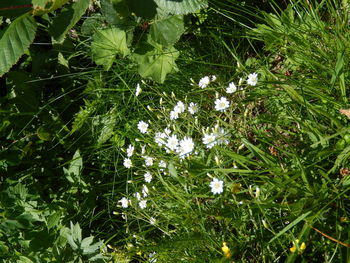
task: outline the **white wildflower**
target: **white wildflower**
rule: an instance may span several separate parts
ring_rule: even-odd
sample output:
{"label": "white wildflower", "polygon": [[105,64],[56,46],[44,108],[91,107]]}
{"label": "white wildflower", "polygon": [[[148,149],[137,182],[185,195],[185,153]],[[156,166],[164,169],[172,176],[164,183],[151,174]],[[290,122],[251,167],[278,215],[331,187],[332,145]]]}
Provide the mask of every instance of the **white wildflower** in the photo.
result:
{"label": "white wildflower", "polygon": [[143,197],[147,197],[149,192],[149,190],[147,186],[145,185],[143,185],[142,189],[142,193]]}
{"label": "white wildflower", "polygon": [[152,166],[153,164],[153,158],[148,156],[145,156],[143,157],[145,161],[145,165],[148,166]]}
{"label": "white wildflower", "polygon": [[210,184],[211,190],[212,193],[215,194],[219,194],[223,193],[223,187],[224,183],[223,181],[216,178],[213,178],[213,179]]}
{"label": "white wildflower", "polygon": [[179,142],[178,152],[180,156],[184,156],[192,152],[194,148],[194,143],[192,139],[193,138],[185,137],[184,139]]}
{"label": "white wildflower", "polygon": [[147,200],[142,200],[139,202],[139,206],[141,209],[145,209],[147,205]]}
{"label": "white wildflower", "polygon": [[144,134],[147,133],[148,127],[149,126],[146,122],[142,121],[139,121],[137,126],[140,132]]}
{"label": "white wildflower", "polygon": [[193,115],[194,114],[198,112],[198,105],[196,103],[190,102],[188,109],[189,113]]}
{"label": "white wildflower", "polygon": [[166,162],[164,160],[160,160],[158,166],[161,168],[166,168],[167,166]]}
{"label": "white wildflower", "polygon": [[226,93],[231,94],[237,91],[237,89],[236,85],[232,82],[230,83],[229,84],[229,85],[226,89]]}
{"label": "white wildflower", "polygon": [[123,164],[127,169],[128,167],[128,169],[132,167],[132,162],[129,158],[125,158]]}
{"label": "white wildflower", "polygon": [[185,110],[185,104],[181,101],[180,100],[174,108],[173,111],[179,114],[184,112]]}
{"label": "white wildflower", "polygon": [[170,112],[170,118],[171,120],[175,120],[178,119],[179,115],[179,113],[173,110],[173,111]]}
{"label": "white wildflower", "polygon": [[141,200],[141,196],[139,192],[135,192],[137,193],[134,193],[134,196],[138,201]]}
{"label": "white wildflower", "polygon": [[199,87],[202,88],[206,88],[210,83],[210,78],[208,76],[204,76],[206,77],[201,78],[198,84]]}
{"label": "white wildflower", "polygon": [[255,86],[257,84],[258,80],[258,74],[256,73],[252,73],[248,75],[247,82],[248,85]]}
{"label": "white wildflower", "polygon": [[152,177],[153,178],[151,173],[147,171],[144,175],[144,178],[145,182],[150,183],[152,181]]}
{"label": "white wildflower", "polygon": [[215,108],[218,112],[219,111],[223,112],[229,107],[230,103],[225,97],[221,97],[220,99],[216,99],[215,102]]}
{"label": "white wildflower", "polygon": [[216,145],[217,143],[217,139],[215,134],[213,133],[207,134],[209,133],[205,133],[202,139],[203,144],[205,144],[208,149],[209,149]]}
{"label": "white wildflower", "polygon": [[121,198],[118,202],[120,202],[122,207],[124,208],[128,208],[129,202],[129,200],[125,197]]}
{"label": "white wildflower", "polygon": [[130,158],[133,154],[134,150],[134,146],[130,144],[126,150],[128,158],[129,156]]}
{"label": "white wildflower", "polygon": [[211,78],[211,82],[212,82],[216,81],[217,77],[214,75],[212,75]]}
{"label": "white wildflower", "polygon": [[164,133],[158,132],[155,134],[155,138],[154,139],[158,146],[163,146],[161,145],[165,144],[165,138],[168,136]]}
{"label": "white wildflower", "polygon": [[171,133],[171,130],[169,128],[165,128],[164,131],[164,132],[168,137]]}
{"label": "white wildflower", "polygon": [[141,148],[141,155],[144,155],[146,150],[145,151],[146,145],[142,145]]}
{"label": "white wildflower", "polygon": [[139,96],[139,95],[142,91],[142,90],[139,83],[136,85],[136,87],[135,96]]}
{"label": "white wildflower", "polygon": [[167,148],[173,151],[175,151],[178,147],[179,142],[176,135],[174,133],[172,136],[168,137],[168,139],[166,145]]}

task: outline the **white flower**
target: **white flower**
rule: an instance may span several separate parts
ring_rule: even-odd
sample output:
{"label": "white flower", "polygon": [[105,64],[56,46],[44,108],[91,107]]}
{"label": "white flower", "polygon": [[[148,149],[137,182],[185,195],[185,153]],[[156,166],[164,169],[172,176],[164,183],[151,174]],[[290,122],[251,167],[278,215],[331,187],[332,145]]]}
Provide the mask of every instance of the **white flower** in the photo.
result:
{"label": "white flower", "polygon": [[145,182],[150,183],[152,179],[153,178],[151,173],[147,171],[144,175],[144,178]]}
{"label": "white flower", "polygon": [[185,104],[181,101],[180,100],[174,108],[173,111],[179,114],[184,112],[185,110]]}
{"label": "white flower", "polygon": [[179,115],[179,113],[173,110],[173,111],[170,112],[170,118],[171,120],[175,120],[178,119]]}
{"label": "white flower", "polygon": [[125,158],[123,164],[127,169],[128,167],[128,169],[132,167],[132,162],[129,158]]}
{"label": "white flower", "polygon": [[227,134],[225,130],[222,128],[220,128],[217,124],[216,126],[213,130],[214,133],[217,138],[217,144],[224,144],[228,145],[229,143],[229,134]]}
{"label": "white flower", "polygon": [[216,81],[217,77],[214,75],[212,75],[211,78],[211,82],[212,82]]}
{"label": "white flower", "polygon": [[196,103],[190,102],[188,109],[189,113],[193,115],[194,114],[198,112],[198,105]]}
{"label": "white flower", "polygon": [[128,158],[129,156],[130,158],[133,154],[134,150],[134,146],[130,144],[126,150]]}
{"label": "white flower", "polygon": [[258,74],[256,73],[252,73],[248,75],[247,84],[252,85],[250,86],[255,86],[257,84],[258,80]]}
{"label": "white flower", "polygon": [[204,76],[206,77],[201,78],[198,84],[199,87],[202,88],[206,88],[210,83],[210,78],[208,76]]}
{"label": "white flower", "polygon": [[141,200],[139,203],[139,207],[142,209],[146,208],[147,204],[147,200]]}
{"label": "white flower", "polygon": [[142,121],[139,121],[137,126],[140,132],[144,134],[147,133],[148,127],[149,126],[146,122]]}
{"label": "white flower", "polygon": [[236,85],[232,82],[230,83],[229,84],[229,85],[226,89],[226,93],[230,94],[236,92],[237,90],[237,89]]}
{"label": "white flower", "polygon": [[154,217],[150,217],[149,221],[151,225],[155,225],[156,223],[156,219]]}
{"label": "white flower", "polygon": [[186,155],[192,152],[194,148],[194,144],[192,138],[186,137],[184,139],[179,142],[179,146],[178,151],[179,155],[182,156]]}
{"label": "white flower", "polygon": [[165,144],[165,138],[168,136],[164,133],[158,132],[155,134],[155,141],[158,145],[159,146],[163,146],[161,145]]}
{"label": "white flower", "polygon": [[230,103],[225,97],[221,97],[220,99],[216,99],[215,102],[215,108],[218,112],[219,111],[223,112],[229,107]]}
{"label": "white flower", "polygon": [[134,197],[138,200],[141,200],[141,196],[139,192],[135,192],[137,193],[134,193]]}
{"label": "white flower", "polygon": [[178,147],[179,142],[176,135],[174,133],[172,136],[168,137],[168,139],[166,145],[167,148],[173,151],[175,151]]}
{"label": "white flower", "polygon": [[157,252],[153,252],[148,255],[149,259],[149,262],[152,263],[156,263],[157,261],[156,257],[155,259],[156,253]]}
{"label": "white flower", "polygon": [[125,197],[121,198],[118,202],[120,202],[122,207],[124,208],[128,208],[129,202],[129,200]]}
{"label": "white flower", "polygon": [[211,190],[212,193],[215,194],[221,194],[223,191],[223,186],[224,182],[223,181],[216,178],[213,178],[213,179],[210,184]]}
{"label": "white flower", "polygon": [[203,144],[205,144],[208,149],[209,149],[216,145],[217,143],[216,139],[217,139],[215,134],[213,133],[207,134],[205,133],[202,139]]}
{"label": "white flower", "polygon": [[164,131],[164,132],[168,137],[171,133],[171,130],[169,128],[165,128]]}
{"label": "white flower", "polygon": [[139,95],[142,91],[142,90],[139,83],[136,85],[136,87],[135,96],[139,96]]}
{"label": "white flower", "polygon": [[149,190],[147,186],[145,185],[143,185],[142,190],[142,195],[145,197],[147,197],[149,192]]}
{"label": "white flower", "polygon": [[145,161],[145,165],[148,166],[152,166],[153,164],[153,158],[148,156],[145,156],[143,157]]}
{"label": "white flower", "polygon": [[166,168],[167,166],[166,162],[164,160],[160,160],[159,164],[157,165],[161,168]]}
{"label": "white flower", "polygon": [[144,155],[146,150],[145,151],[146,145],[142,145],[141,148],[141,155]]}

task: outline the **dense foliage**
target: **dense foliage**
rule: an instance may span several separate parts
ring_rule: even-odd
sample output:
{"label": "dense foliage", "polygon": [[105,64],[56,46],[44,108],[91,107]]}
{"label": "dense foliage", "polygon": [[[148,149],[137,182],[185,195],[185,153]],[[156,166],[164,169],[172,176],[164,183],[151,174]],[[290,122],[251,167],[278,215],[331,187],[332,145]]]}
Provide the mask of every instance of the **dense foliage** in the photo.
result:
{"label": "dense foliage", "polygon": [[324,262],[349,262],[349,207],[347,201],[350,188],[349,170],[350,142],[349,117],[349,22],[350,6],[346,0],[303,1],[167,0],[18,0],[1,2],[0,78],[0,262]]}

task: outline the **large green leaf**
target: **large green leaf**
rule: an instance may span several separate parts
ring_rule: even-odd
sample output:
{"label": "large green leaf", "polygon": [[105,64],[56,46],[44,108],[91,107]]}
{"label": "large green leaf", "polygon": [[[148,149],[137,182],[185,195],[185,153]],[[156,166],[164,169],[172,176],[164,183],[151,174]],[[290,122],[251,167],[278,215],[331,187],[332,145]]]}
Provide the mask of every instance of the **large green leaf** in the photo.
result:
{"label": "large green leaf", "polygon": [[173,47],[166,48],[162,48],[162,46],[158,45],[154,45],[153,48],[149,49],[144,52],[140,53],[135,53],[134,56],[135,61],[139,64],[138,71],[141,76],[145,78],[149,77],[150,78],[157,82],[162,83],[165,81],[167,74],[177,69],[175,61],[179,57],[179,52]]}
{"label": "large green leaf", "polygon": [[179,15],[174,15],[176,16],[168,16],[163,19],[157,19],[152,25],[150,31],[151,36],[154,41],[162,45],[167,46],[171,46],[175,44],[179,39],[185,30],[184,26],[183,17]]}
{"label": "large green leaf", "polygon": [[81,17],[85,12],[89,5],[90,1],[88,0],[80,0],[78,1],[73,3],[64,8],[60,14],[54,19],[49,31],[55,41],[59,42],[63,42],[65,36],[68,31],[79,21]]}
{"label": "large green leaf", "polygon": [[109,28],[105,29],[101,29],[95,32],[93,41],[91,46],[92,58],[97,65],[103,65],[107,71],[112,65],[116,55],[119,54],[124,57],[129,54],[129,50],[127,46],[126,38],[126,34],[124,31],[117,28]]}
{"label": "large green leaf", "polygon": [[5,73],[9,71],[12,66],[13,66],[29,47],[34,39],[36,33],[37,25],[33,17],[28,14],[19,17],[12,22],[2,35],[0,39],[0,77]]}
{"label": "large green leaf", "polygon": [[33,8],[33,15],[43,15],[43,14],[51,12],[61,7],[69,1],[70,0],[32,0]]}
{"label": "large green leaf", "polygon": [[208,6],[208,1],[206,0],[154,0],[158,6],[160,8],[169,13],[176,14],[186,14],[194,12],[199,10]]}

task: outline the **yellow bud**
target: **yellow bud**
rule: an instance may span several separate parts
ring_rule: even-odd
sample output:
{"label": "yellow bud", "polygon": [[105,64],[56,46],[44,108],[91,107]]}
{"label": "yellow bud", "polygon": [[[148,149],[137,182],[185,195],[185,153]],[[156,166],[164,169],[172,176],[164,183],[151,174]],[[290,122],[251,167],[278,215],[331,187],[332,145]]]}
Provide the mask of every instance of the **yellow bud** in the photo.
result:
{"label": "yellow bud", "polygon": [[224,254],[225,257],[227,258],[231,258],[232,256],[231,252],[229,247],[228,247],[226,242],[223,242],[223,245],[222,250]]}
{"label": "yellow bud", "polygon": [[290,251],[293,253],[295,253],[296,249],[297,249],[295,245],[292,245],[294,246],[290,248]]}
{"label": "yellow bud", "polygon": [[300,246],[300,250],[302,250],[302,251],[306,249],[306,245],[303,241],[302,244]]}

